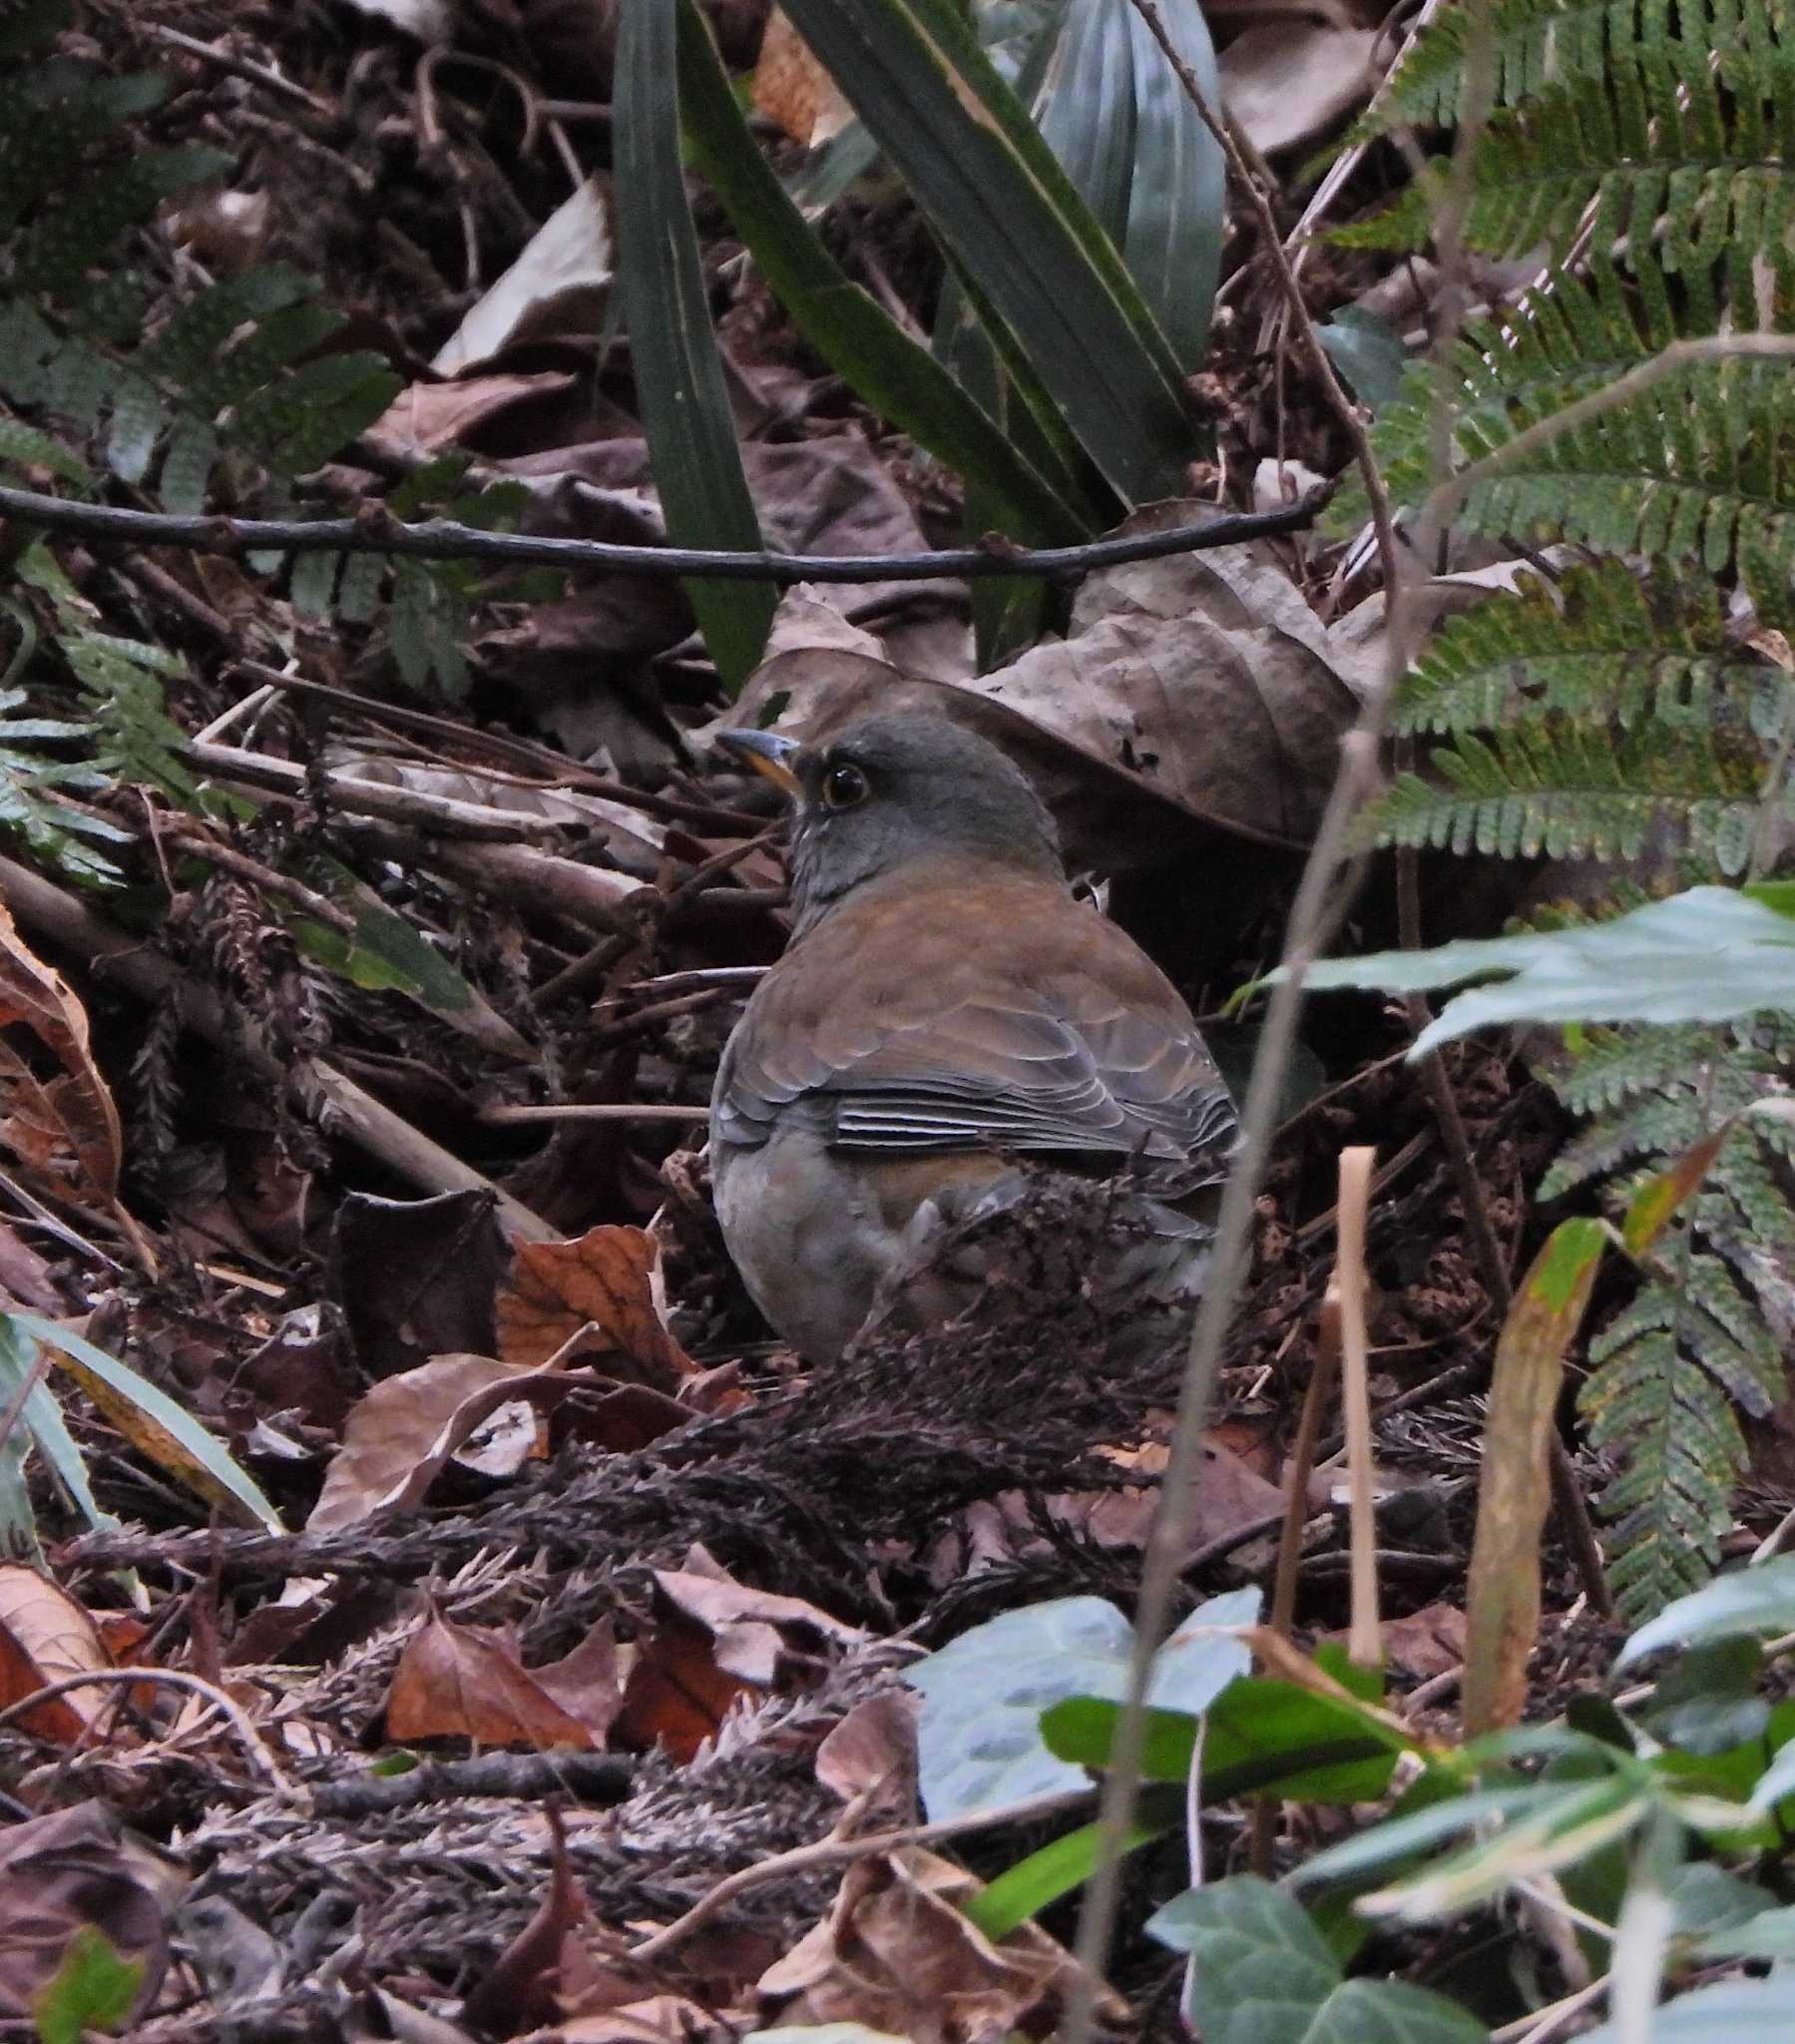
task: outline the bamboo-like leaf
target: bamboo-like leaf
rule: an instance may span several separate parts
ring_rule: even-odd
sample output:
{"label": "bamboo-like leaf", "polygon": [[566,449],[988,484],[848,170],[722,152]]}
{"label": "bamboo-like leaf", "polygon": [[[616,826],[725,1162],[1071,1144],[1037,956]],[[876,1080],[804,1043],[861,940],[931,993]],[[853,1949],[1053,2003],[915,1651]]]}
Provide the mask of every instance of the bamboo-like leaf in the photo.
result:
{"label": "bamboo-like leaf", "polygon": [[[1073,0],[1035,105],[1043,137],[1123,256],[1133,279],[1187,371],[1198,367],[1208,342],[1224,223],[1225,169],[1222,153],[1131,0]],[[1196,0],[1159,0],[1160,22],[1213,109],[1221,106],[1214,51]]]}
{"label": "bamboo-like leaf", "polygon": [[1600,1222],[1574,1218],[1560,1225],[1536,1259],[1520,1287],[1498,1343],[1485,1457],[1468,1585],[1464,1712],[1467,1734],[1474,1736],[1516,1723],[1525,1702],[1527,1663],[1536,1643],[1541,1601],[1540,1547],[1550,1496],[1549,1444],[1566,1352],[1580,1323],[1606,1239]]}
{"label": "bamboo-like leaf", "polygon": [[792,0],[787,9],[804,38],[855,106],[945,243],[1020,343],[1086,451],[1130,505],[1175,493],[1196,440],[1181,390],[1178,361],[1114,247],[950,0],[885,0],[845,8],[836,0]]}
{"label": "bamboo-like leaf", "polygon": [[998,510],[1011,536],[1037,544],[1072,543],[1096,530],[1090,509],[1071,505],[1028,463],[992,417],[834,261],[765,161],[732,95],[706,23],[692,0],[679,0],[678,63],[683,126],[695,165],[720,195],[744,241],[801,333],[871,407],[951,468]]}
{"label": "bamboo-like leaf", "polygon": [[[631,341],[637,390],[670,540],[679,546],[755,550],[763,543],[734,434],[680,163],[677,109],[675,0],[626,0],[620,16],[616,66],[615,181],[622,199],[616,210],[619,287]],[[777,598],[772,584],[689,581],[684,586],[723,684],[733,693],[758,661]]]}

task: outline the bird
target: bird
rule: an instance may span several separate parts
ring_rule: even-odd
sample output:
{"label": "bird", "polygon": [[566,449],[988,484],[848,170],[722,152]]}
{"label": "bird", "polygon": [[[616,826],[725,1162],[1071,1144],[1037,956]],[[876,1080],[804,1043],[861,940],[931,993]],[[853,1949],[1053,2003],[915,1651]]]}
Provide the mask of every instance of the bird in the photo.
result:
{"label": "bird", "polygon": [[841,1356],[883,1293],[921,1264],[944,1228],[1004,1202],[1030,1166],[1102,1179],[1133,1176],[1145,1234],[1173,1243],[1177,1271],[1198,1280],[1212,1231],[1204,1219],[1239,1133],[1233,1100],[1184,1000],[1133,939],[1069,885],[1054,821],[1031,781],[1000,748],[951,720],[923,713],[870,716],[813,745],[754,729],[718,733],[724,751],[774,781],[791,800],[789,944],[747,1001],[718,1062],[708,1121],[713,1196],[724,1242],[752,1299],[779,1337],[813,1367]]}

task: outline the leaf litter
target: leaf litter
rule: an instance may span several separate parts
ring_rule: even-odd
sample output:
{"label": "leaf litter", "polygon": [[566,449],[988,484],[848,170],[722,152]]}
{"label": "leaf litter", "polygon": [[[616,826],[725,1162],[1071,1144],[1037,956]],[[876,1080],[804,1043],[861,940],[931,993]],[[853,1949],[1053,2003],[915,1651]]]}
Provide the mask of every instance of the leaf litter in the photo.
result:
{"label": "leaf litter", "polygon": [[[92,1878],[44,1905],[144,1958],[145,2034],[408,2035],[669,2038],[830,2022],[957,2040],[1042,2032],[1069,1991],[1065,1912],[992,1945],[956,1904],[1046,1833],[1023,1825],[946,1849],[852,1847],[916,1818],[911,1660],[983,1618],[1051,1596],[1132,1600],[1178,1366],[1117,1351],[1116,1306],[1087,1283],[1104,1219],[1048,1185],[1005,1220],[982,1311],[931,1334],[882,1326],[824,1379],[769,1348],[720,1250],[695,1137],[716,1056],[745,988],[784,936],[764,790],[711,770],[706,728],[746,718],[817,730],[874,704],[940,707],[1011,745],[1056,810],[1076,867],[1118,875],[1114,898],[1204,1010],[1262,964],[1356,700],[1364,637],[1323,621],[1324,562],[1284,542],[1092,575],[1029,653],[978,677],[963,588],[890,584],[786,597],[768,666],[724,713],[674,583],[595,580],[476,591],[469,698],[444,705],[396,689],[379,635],[310,618],[277,581],[175,551],[93,587],[192,651],[173,710],[264,775],[255,823],[217,822],[218,844],[278,875],[309,845],[311,800],[349,877],[474,993],[475,1027],[417,962],[333,973],[270,896],[206,880],[186,847],[163,869],[160,1001],[213,1003],[207,1042],[147,1016],[68,920],[8,924],[0,1132],[22,1195],[0,1227],[0,1284],[177,1391],[270,1491],[290,1532],[206,1524],[108,1410],[72,1396],[69,1419],[121,1528],[82,1533],[33,1471],[53,1572],[7,1566],[8,1702],[61,1673],[144,1665],[192,1671],[218,1696],[81,1690],[0,1727],[6,1785],[37,1814],[3,1834],[15,1883],[41,1827],[75,1823]],[[342,478],[373,495],[448,450],[479,480],[522,483],[528,530],[658,544],[665,536],[622,346],[597,340],[610,265],[603,188],[570,178],[561,142],[605,132],[606,10],[362,5],[340,21],[170,4],[93,10],[107,57],[178,72],[173,124],[229,135],[239,163],[213,205],[170,224],[196,257],[303,263],[407,377],[407,388],[343,458]],[[1293,1107],[1268,1187],[1200,1488],[1190,1588],[1203,1595],[1263,1579],[1326,1270],[1332,1159],[1358,1136],[1400,1161],[1372,1216],[1378,1396],[1476,1373],[1494,1328],[1399,1029],[1369,1004],[1321,1052],[1329,1081]],[[953,492],[821,373],[712,219],[703,222],[745,462],[773,544],[899,554],[954,536]],[[1265,370],[1241,338],[1271,289],[1237,230],[1212,382],[1222,442],[1336,474],[1341,449],[1300,379],[1272,427]],[[1502,1228],[1552,1136],[1502,1058],[1459,1050],[1454,1077]],[[1392,1645],[1418,1680],[1451,1650],[1469,1535],[1462,1485],[1436,1485],[1432,1573],[1390,1584]],[[1303,91],[1260,140],[1303,150],[1354,103],[1368,23],[1320,13],[1303,35]],[[900,211],[855,195],[831,227],[874,289],[924,305],[930,261]],[[1325,1631],[1344,1615],[1338,1516],[1312,1491],[1303,1625]],[[1391,1460],[1463,1476],[1426,1405],[1385,1436]],[[565,1103],[687,1116],[508,1123],[504,1111]],[[751,55],[764,9],[716,6],[724,45]],[[1250,8],[1232,67],[1244,93],[1270,63]],[[285,692],[238,669],[245,644],[316,684]],[[508,1243],[492,1189],[540,1221],[543,1240]],[[316,1127],[299,1103],[326,1053],[337,1081]],[[789,120],[829,121],[800,65]],[[1117,1976],[1131,1993],[1160,1978],[1137,1947]],[[122,1824],[168,1842],[156,1872]],[[295,1787],[273,1793],[253,1741]]]}

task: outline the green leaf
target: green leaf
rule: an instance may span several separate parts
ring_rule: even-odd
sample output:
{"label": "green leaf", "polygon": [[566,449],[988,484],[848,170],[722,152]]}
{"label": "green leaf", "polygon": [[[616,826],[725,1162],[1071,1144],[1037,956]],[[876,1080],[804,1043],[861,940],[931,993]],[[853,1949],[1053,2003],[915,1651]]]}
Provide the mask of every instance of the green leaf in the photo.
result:
{"label": "green leaf", "polygon": [[[988,1937],[997,1941],[1055,1901],[1082,1885],[1092,1874],[1097,1861],[1102,1826],[1092,1822],[1058,1838],[1007,1869],[964,1905],[964,1914]],[[1122,1849],[1125,1853],[1180,1827],[1183,1817],[1182,1793],[1161,1789],[1141,1796],[1140,1805],[1123,1836]]]}
{"label": "green leaf", "polygon": [[1146,1926],[1150,1935],[1189,1956],[1185,2013],[1206,2044],[1487,2044],[1488,2030],[1458,2005],[1425,1990],[1392,1980],[1343,1980],[1339,1965],[1308,1914],[1288,1894],[1255,1875],[1237,1875],[1206,1887],[1188,1890],[1157,1911]]}
{"label": "green leaf", "polygon": [[879,6],[842,7],[837,0],[794,0],[788,11],[803,38],[852,102],[948,248],[1022,347],[1089,456],[1130,506],[1180,493],[1185,462],[1198,450],[1192,419],[1185,406],[1177,359],[1117,253],[951,0],[886,0]]}
{"label": "green leaf", "polygon": [[143,1980],[146,1962],[122,1957],[95,1924],[84,1923],[70,1936],[58,1969],[36,1999],[33,2011],[41,2044],[78,2044],[86,2030],[116,2031],[130,2018]]}
{"label": "green leaf", "polygon": [[37,1314],[21,1313],[8,1316],[17,1327],[71,1363],[140,1414],[175,1444],[179,1458],[164,1458],[163,1465],[195,1487],[186,1469],[196,1469],[240,1505],[248,1517],[276,1534],[285,1530],[277,1512],[252,1479],[226,1450],[179,1404],[138,1372],[70,1330]]}
{"label": "green leaf", "polygon": [[[1699,1987],[1660,2006],[1651,2017],[1651,2044],[1784,2044],[1795,2031],[1795,1968],[1782,1967],[1761,1980],[1732,1979]],[[1580,2039],[1578,2044],[1628,2044],[1616,2026],[1606,2022]]]}
{"label": "green leaf", "polygon": [[[1035,108],[1042,135],[1118,250],[1185,371],[1202,365],[1212,318],[1225,213],[1224,156],[1131,0],[1071,0]],[[1213,110],[1221,106],[1213,45],[1196,0],[1160,0],[1159,20]]]}
{"label": "green leaf", "polygon": [[1387,952],[1317,964],[1306,977],[1311,988],[1372,987],[1404,992],[1443,988],[1497,973],[1503,983],[1459,994],[1416,1040],[1411,1058],[1484,1026],[1525,1022],[1675,1022],[1728,1019],[1765,1010],[1795,1011],[1795,920],[1745,890],[1699,885],[1606,922],[1552,932],[1456,941],[1429,951]]}
{"label": "green leaf", "polygon": [[1361,404],[1374,414],[1394,403],[1403,385],[1407,354],[1400,336],[1386,321],[1373,313],[1350,305],[1339,308],[1328,321],[1317,326],[1317,337]]}
{"label": "green leaf", "polygon": [[[1398,1754],[1410,1749],[1399,1733],[1347,1701],[1325,1697],[1279,1679],[1243,1677],[1221,1692],[1207,1712],[1202,1761],[1202,1797],[1205,1803],[1257,1792],[1323,1802],[1351,1802],[1374,1798],[1386,1788]],[[1055,1705],[1042,1719],[1043,1734],[1052,1753],[1088,1768],[1107,1767],[1121,1709],[1113,1702],[1085,1695]],[[1188,1774],[1198,1728],[1194,1716],[1157,1709],[1149,1714],[1141,1772],[1148,1781],[1178,1782]]]}
{"label": "green leaf", "polygon": [[[1057,1758],[1043,1739],[1043,1711],[1069,1697],[1093,1694],[1113,1699],[1125,1696],[1132,1637],[1128,1623],[1113,1605],[1097,1597],[1074,1597],[1023,1608],[987,1622],[906,1671],[904,1680],[924,1695],[919,1735],[921,1788],[932,1820],[1086,1787],[1085,1769]],[[1149,1694],[1201,1710],[1249,1664],[1241,1642],[1203,1629],[1250,1624],[1260,1604],[1256,1590],[1211,1599],[1188,1619],[1158,1653]]]}
{"label": "green leaf", "polygon": [[1795,1960],[1795,1906],[1770,1907],[1770,1897],[1760,1889],[1753,1890],[1761,1899],[1762,1906],[1744,1921],[1734,1922],[1705,1932],[1698,1948],[1705,1959],[1759,1959],[1782,1963]]}
{"label": "green leaf", "polygon": [[[631,341],[637,391],[670,541],[679,546],[753,551],[764,544],[737,448],[681,167],[678,132],[675,0],[623,0],[615,70],[615,179],[628,202],[616,208],[619,287]],[[733,696],[760,658],[778,595],[772,584],[692,581],[683,584],[720,677]]]}
{"label": "green leaf", "polygon": [[694,163],[716,190],[750,252],[800,332],[869,406],[983,493],[997,510],[999,528],[1030,544],[1073,543],[1095,531],[1095,513],[1060,496],[1022,456],[1002,429],[919,343],[837,265],[770,169],[748,130],[718,59],[708,25],[691,0],[679,0],[678,46],[681,109]]}
{"label": "green leaf", "polygon": [[1786,1555],[1718,1577],[1700,1590],[1668,1606],[1626,1641],[1614,1663],[1617,1671],[1653,1653],[1674,1646],[1687,1646],[1733,1637],[1795,1630],[1795,1555]]}

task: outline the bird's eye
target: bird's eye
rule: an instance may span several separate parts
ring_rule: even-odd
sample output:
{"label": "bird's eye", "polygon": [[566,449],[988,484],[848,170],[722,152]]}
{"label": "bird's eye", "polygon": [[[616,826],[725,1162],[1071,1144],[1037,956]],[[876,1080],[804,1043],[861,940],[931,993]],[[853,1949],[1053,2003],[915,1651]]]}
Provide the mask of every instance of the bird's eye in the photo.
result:
{"label": "bird's eye", "polygon": [[855,766],[843,763],[831,766],[824,775],[821,791],[824,805],[831,810],[847,809],[864,800],[870,792],[869,782],[863,771]]}

